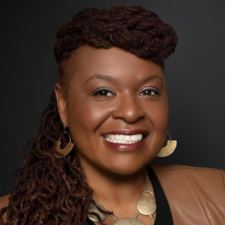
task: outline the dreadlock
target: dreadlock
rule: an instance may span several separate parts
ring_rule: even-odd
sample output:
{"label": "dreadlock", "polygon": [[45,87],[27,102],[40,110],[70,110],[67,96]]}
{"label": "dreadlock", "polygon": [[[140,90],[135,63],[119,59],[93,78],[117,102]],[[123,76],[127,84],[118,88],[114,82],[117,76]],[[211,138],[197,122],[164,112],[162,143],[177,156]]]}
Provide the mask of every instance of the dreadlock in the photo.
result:
{"label": "dreadlock", "polygon": [[[16,186],[9,199],[9,205],[0,211],[0,224],[31,225],[41,224],[68,225],[76,225],[85,224],[88,212],[88,207],[92,201],[92,191],[87,183],[75,149],[72,150],[69,155],[60,159],[54,158],[54,144],[63,132],[63,125],[60,119],[58,111],[56,97],[53,92],[49,106],[42,113],[38,134],[33,137],[21,151],[24,162],[21,168],[15,172]],[[115,6],[110,9],[103,9],[89,8],[82,11],[73,16],[72,20],[60,28],[57,33],[57,42],[54,49],[56,60],[59,66],[58,73],[60,86],[67,87],[69,80],[64,71],[64,64],[73,52],[78,48],[86,44],[92,45],[97,48],[108,48],[115,46],[126,50],[140,57],[147,58],[163,66],[164,59],[174,52],[177,41],[177,37],[171,26],[162,22],[155,13],[147,11],[141,7],[133,7]],[[23,156],[23,151],[31,144],[31,152],[27,159]],[[66,140],[62,139],[62,144],[66,145]],[[2,218],[6,215],[6,221]]]}

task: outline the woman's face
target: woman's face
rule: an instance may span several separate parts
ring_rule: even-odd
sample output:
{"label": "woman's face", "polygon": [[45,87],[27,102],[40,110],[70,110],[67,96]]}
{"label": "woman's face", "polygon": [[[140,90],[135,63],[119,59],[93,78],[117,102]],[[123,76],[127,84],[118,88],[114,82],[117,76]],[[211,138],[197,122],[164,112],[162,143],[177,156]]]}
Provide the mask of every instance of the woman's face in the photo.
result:
{"label": "woman's face", "polygon": [[69,82],[69,86],[66,98],[64,98],[60,90],[60,86],[56,84],[56,91],[60,115],[63,123],[69,129],[79,157],[83,169],[95,170],[109,172],[116,174],[132,174],[144,168],[156,155],[163,145],[167,133],[168,112],[167,95],[164,76],[162,69],[160,66],[147,59],[140,58],[133,54],[122,49],[115,47],[108,49],[97,49],[88,45],[84,45],[76,50],[67,62],[66,71],[71,78]]}

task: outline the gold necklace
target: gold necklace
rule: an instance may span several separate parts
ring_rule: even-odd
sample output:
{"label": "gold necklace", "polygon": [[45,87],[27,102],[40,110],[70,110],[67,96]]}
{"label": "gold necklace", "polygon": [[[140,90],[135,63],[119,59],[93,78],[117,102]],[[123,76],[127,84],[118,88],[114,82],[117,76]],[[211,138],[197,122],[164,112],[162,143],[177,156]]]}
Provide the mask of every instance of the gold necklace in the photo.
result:
{"label": "gold necklace", "polygon": [[[106,210],[102,205],[98,204],[96,200],[93,198],[95,202],[95,204],[91,203],[89,206],[88,212],[92,212],[97,213],[103,222],[105,220],[107,216],[112,216],[117,221],[112,225],[147,225],[137,218],[140,215],[150,216],[152,220],[152,225],[154,225],[155,221],[155,220],[152,214],[156,211],[157,206],[156,206],[154,194],[149,189],[149,179],[147,173],[146,174],[146,190],[142,192],[142,197],[138,200],[137,205],[137,209],[139,211],[135,214],[133,218],[127,218],[119,219],[114,215],[108,215],[99,211],[96,206],[96,205],[104,211],[106,211]],[[92,221],[95,222],[99,222],[98,218],[94,215],[88,214],[88,218]],[[145,193],[149,193],[152,197],[147,197]]]}

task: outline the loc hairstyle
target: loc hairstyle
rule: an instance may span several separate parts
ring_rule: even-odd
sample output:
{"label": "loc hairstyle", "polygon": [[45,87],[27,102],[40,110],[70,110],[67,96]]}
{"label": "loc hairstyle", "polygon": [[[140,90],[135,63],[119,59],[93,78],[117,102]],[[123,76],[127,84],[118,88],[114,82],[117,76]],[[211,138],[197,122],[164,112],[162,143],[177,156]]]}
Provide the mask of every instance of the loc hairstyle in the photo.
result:
{"label": "loc hairstyle", "polygon": [[[78,225],[85,224],[88,213],[88,207],[92,200],[92,191],[87,183],[75,149],[71,151],[69,155],[60,159],[54,158],[54,144],[63,132],[63,125],[59,116],[55,94],[53,93],[51,97],[51,101],[48,107],[43,111],[38,134],[33,137],[21,151],[24,162],[23,166],[15,173],[16,182],[16,186],[9,199],[9,206],[4,208],[0,212],[0,224],[31,225],[41,224],[68,225]],[[141,7],[133,7],[115,6],[110,9],[101,9],[89,8],[79,12],[73,17],[71,21],[61,27],[57,33],[57,42],[54,49],[56,60],[59,66],[58,75],[60,84],[65,85],[68,80],[63,70],[63,65],[75,50],[83,45],[88,44],[98,48],[108,48],[115,46],[122,48],[140,57],[151,59],[152,61],[161,65],[165,58],[174,52],[177,41],[177,37],[171,26],[162,22],[155,13],[146,10]],[[31,143],[31,152],[27,159],[23,156],[23,150],[29,146]],[[65,146],[66,140],[62,140]]]}

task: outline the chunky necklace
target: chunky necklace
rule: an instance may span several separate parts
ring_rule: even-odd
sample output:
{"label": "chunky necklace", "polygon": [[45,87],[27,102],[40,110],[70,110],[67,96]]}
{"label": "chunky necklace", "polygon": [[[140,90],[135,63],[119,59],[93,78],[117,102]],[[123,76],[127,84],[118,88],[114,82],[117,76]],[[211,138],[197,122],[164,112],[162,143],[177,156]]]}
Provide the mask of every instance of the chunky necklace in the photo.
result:
{"label": "chunky necklace", "polygon": [[[155,220],[152,214],[156,211],[157,206],[156,206],[154,194],[149,189],[149,179],[147,173],[146,174],[146,190],[142,192],[142,197],[138,200],[137,205],[137,211],[138,211],[134,216],[133,218],[127,218],[119,219],[114,215],[108,215],[99,211],[96,206],[96,205],[104,211],[106,211],[104,207],[102,205],[98,204],[96,200],[93,198],[95,202],[95,204],[91,203],[89,206],[88,213],[92,212],[98,214],[102,221],[104,221],[105,220],[107,216],[112,216],[117,221],[112,225],[147,225],[141,221],[136,218],[140,215],[149,216],[152,220],[152,225],[154,225],[155,221]],[[88,214],[88,218],[92,221],[95,222],[99,222],[98,218],[94,215]],[[150,197],[146,196],[146,194],[150,194],[152,196]]]}

